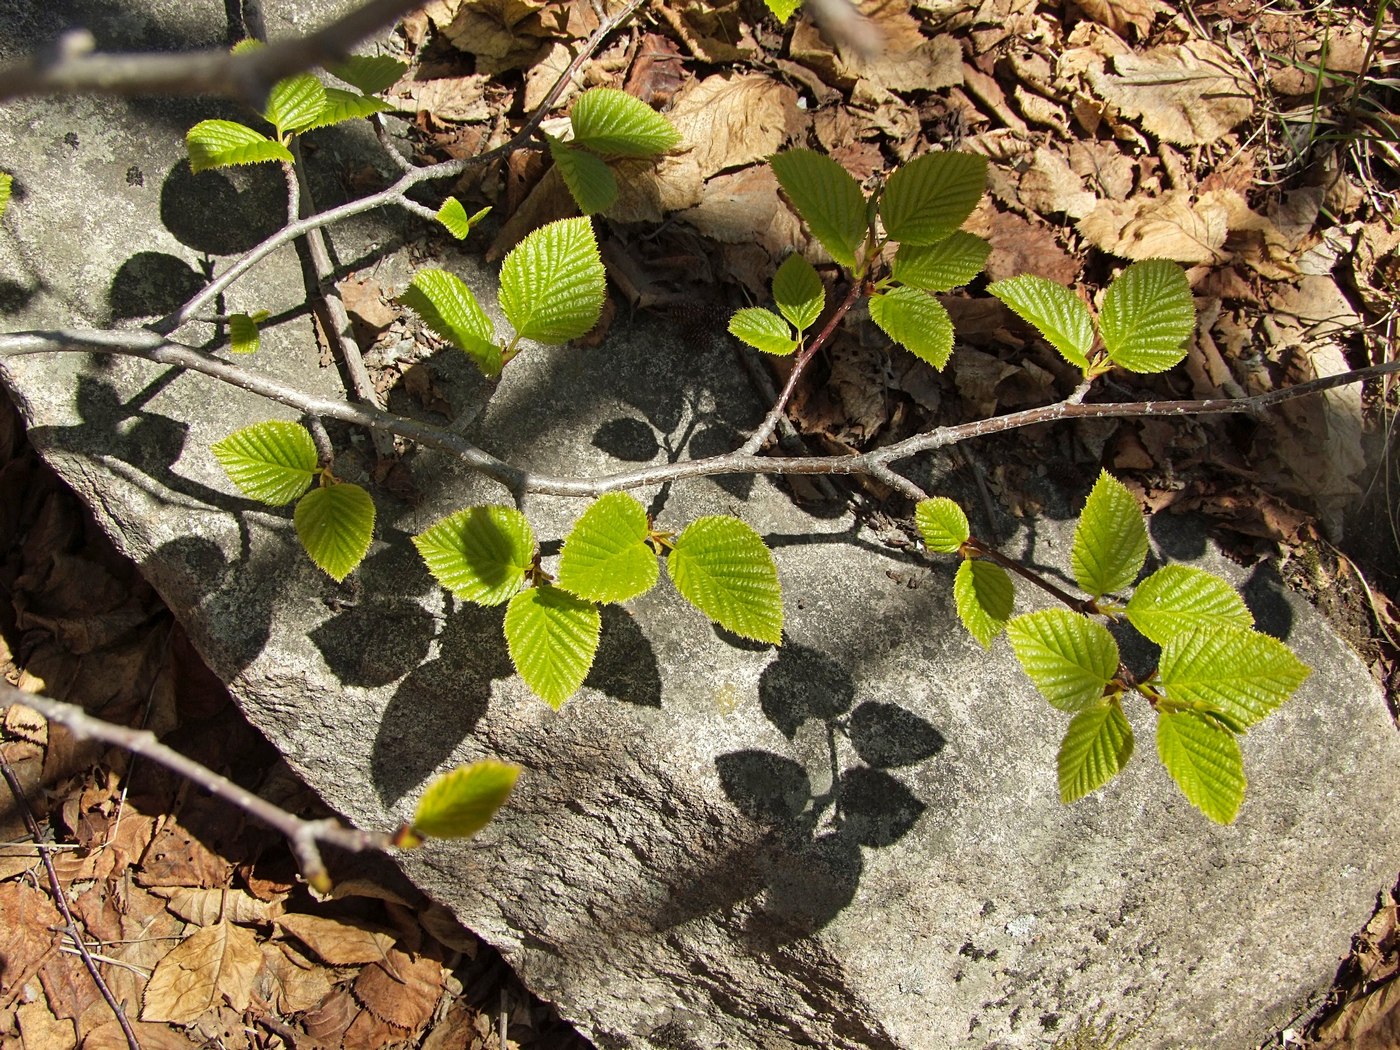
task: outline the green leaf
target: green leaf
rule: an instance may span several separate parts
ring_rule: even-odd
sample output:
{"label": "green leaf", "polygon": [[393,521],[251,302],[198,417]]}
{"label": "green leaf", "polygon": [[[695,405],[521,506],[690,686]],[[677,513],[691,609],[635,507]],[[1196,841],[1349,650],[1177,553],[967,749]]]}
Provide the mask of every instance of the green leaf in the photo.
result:
{"label": "green leaf", "polygon": [[609,208],[618,196],[618,184],[608,164],[595,153],[573,148],[552,136],[546,136],[551,155],[567,187],[583,214],[591,215]]}
{"label": "green leaf", "polygon": [[231,352],[242,354],[256,353],[260,346],[260,335],[258,325],[252,316],[245,313],[238,313],[229,317],[228,321]]}
{"label": "green leaf", "polygon": [[737,518],[716,515],[699,518],[681,533],[667,559],[668,572],[680,594],[714,622],[743,637],[776,645],[781,644],[783,617],[781,593],[774,559],[758,534]]}
{"label": "green leaf", "polygon": [[474,226],[490,212],[490,206],[484,207],[469,217],[459,199],[450,197],[445,200],[437,213],[437,219],[455,239],[461,240],[466,238]]}
{"label": "green leaf", "polygon": [[563,343],[588,333],[599,321],[605,293],[605,276],[591,222],[586,216],[552,222],[528,234],[504,259],[500,275],[500,306],[520,336],[548,344]]}
{"label": "green leaf", "polygon": [[825,289],[820,277],[810,263],[798,253],[792,253],[779,267],[773,279],[772,289],[777,306],[784,317],[801,333],[816,323],[825,305]]}
{"label": "green leaf", "polygon": [[893,260],[892,275],[894,279],[912,287],[935,292],[946,291],[970,282],[982,271],[991,250],[990,244],[982,238],[963,231],[956,231],[946,238],[931,245],[901,243]]}
{"label": "green leaf", "polygon": [[372,539],[376,508],[369,494],[358,485],[342,482],[315,488],[301,499],[294,510],[294,525],[304,547],[314,562],[337,582],[343,581],[363,560]]}
{"label": "green leaf", "polygon": [[312,73],[304,73],[285,78],[273,85],[264,114],[264,118],[276,128],[279,136],[303,130],[317,121],[326,105],[326,89],[319,79]]}
{"label": "green leaf", "polygon": [[393,109],[389,104],[379,99],[333,87],[324,89],[325,99],[321,112],[312,120],[296,130],[303,132],[333,125],[353,119],[366,118],[375,113]]}
{"label": "green leaf", "polygon": [[1234,820],[1243,799],[1246,782],[1239,746],[1234,734],[1209,718],[1196,711],[1158,713],[1157,744],[1160,759],[1187,799],[1211,820],[1221,824],[1229,824]]}
{"label": "green leaf", "polygon": [[801,0],[764,0],[767,7],[781,23],[785,23],[801,5]]}
{"label": "green leaf", "polygon": [[953,592],[958,615],[967,630],[983,648],[990,648],[992,642],[1007,624],[1014,602],[1014,588],[1005,570],[992,562],[978,559],[965,559],[960,565],[955,576]]}
{"label": "green leaf", "polygon": [[1080,712],[1072,720],[1058,750],[1057,767],[1060,796],[1063,803],[1069,804],[1096,790],[1117,775],[1132,754],[1134,743],[1131,727],[1118,702],[1109,702],[1092,706]]}
{"label": "green leaf", "polygon": [[958,503],[948,497],[938,497],[920,501],[916,508],[916,523],[928,550],[944,553],[956,553],[970,537],[970,527],[967,517]]}
{"label": "green leaf", "polygon": [[452,273],[438,269],[426,269],[418,272],[398,299],[420,316],[430,329],[469,355],[487,377],[500,374],[502,366],[502,351],[497,343],[494,326],[468,287]]}
{"label": "green leaf", "polygon": [[856,266],[856,251],[867,234],[867,203],[857,181],[835,161],[812,150],[798,149],[774,155],[769,160],[779,183],[801,219],[837,263],[850,269]]}
{"label": "green leaf", "polygon": [[761,351],[781,356],[790,354],[798,347],[798,341],[792,337],[792,331],[787,322],[767,309],[754,307],[737,310],[729,322],[728,331],[743,342]]}
{"label": "green leaf", "polygon": [[1148,550],[1148,538],[1143,516],[1135,497],[1124,485],[1102,470],[1088,498],[1075,530],[1071,558],[1072,571],[1079,586],[1094,598],[1110,593],[1124,592],[1130,587],[1143,567]]}
{"label": "green leaf", "polygon": [[556,710],[581,687],[591,666],[599,643],[601,618],[596,606],[558,587],[544,585],[528,589],[512,598],[505,614],[504,629],[510,656],[517,670],[533,692]]}
{"label": "green leaf", "polygon": [[396,83],[407,69],[405,63],[385,55],[368,56],[352,55],[342,62],[329,66],[328,71],[337,78],[351,85],[366,95],[375,95]]}
{"label": "green leaf", "polygon": [[230,49],[230,53],[234,55],[238,55],[252,52],[266,46],[266,44],[254,38],[244,38],[233,45]]}
{"label": "green leaf", "polygon": [[1184,270],[1178,264],[1163,260],[1144,260],[1130,265],[1110,284],[1104,296],[1100,319],[1100,330],[1108,356],[1115,363],[1133,372],[1160,372],[1172,367],[1186,357],[1185,342],[1195,328],[1196,318],[1191,291]]}
{"label": "green leaf", "polygon": [[871,318],[891,339],[937,369],[943,369],[953,348],[953,327],[945,308],[929,294],[914,288],[896,287],[882,294],[872,297],[869,304]]}
{"label": "green leaf", "polygon": [[462,765],[432,780],[425,789],[417,806],[410,828],[419,836],[442,838],[468,838],[479,832],[506,801],[521,772],[521,766],[492,759],[481,759],[469,765]]}
{"label": "green leaf", "polygon": [[6,173],[0,172],[0,216],[3,216],[11,197],[12,187],[12,176]]}
{"label": "green leaf", "polygon": [[1019,662],[1038,689],[1052,705],[1062,710],[1075,712],[1085,709],[1101,700],[1109,683],[1117,673],[1119,662],[1118,646],[1106,628],[1082,615],[1058,608],[1019,616],[1007,625],[1008,639]]}
{"label": "green leaf", "polygon": [[889,178],[880,199],[879,210],[888,238],[902,244],[931,245],[943,240],[957,230],[978,205],[985,189],[987,162],[984,157],[968,153],[936,152],[924,155],[898,168]]}
{"label": "green leaf", "polygon": [[220,167],[276,161],[291,164],[293,159],[289,149],[243,124],[225,120],[204,120],[192,127],[185,137],[192,172],[196,173]]}
{"label": "green leaf", "polygon": [[301,424],[279,421],[268,421],[243,428],[213,444],[212,451],[234,484],[249,498],[275,505],[291,502],[307,490],[318,467],[317,451],[309,432]]}
{"label": "green leaf", "polygon": [[608,88],[594,88],[583,93],[575,103],[570,118],[574,134],[573,143],[602,154],[631,157],[648,157],[667,152],[680,143],[681,135],[668,120],[641,101],[620,90]]}
{"label": "green leaf", "polygon": [[1248,627],[1216,624],[1175,636],[1163,644],[1156,684],[1173,703],[1221,712],[1233,723],[1246,728],[1259,722],[1289,698],[1311,672],[1283,643]]}
{"label": "green leaf", "polygon": [[1088,355],[1093,348],[1094,334],[1093,320],[1088,308],[1071,290],[1055,282],[1037,276],[1023,275],[989,284],[988,291],[1003,302],[1019,316],[1035,327],[1054,348],[1070,363],[1083,370],[1089,367]]}
{"label": "green leaf", "polygon": [[1228,626],[1252,627],[1253,618],[1238,592],[1225,580],[1202,569],[1179,565],[1169,565],[1158,570],[1139,584],[1126,606],[1126,616],[1138,631],[1155,643],[1163,646],[1174,638],[1202,628],[1213,629]]}
{"label": "green leaf", "polygon": [[645,508],[632,496],[618,492],[604,495],[586,511],[575,524],[564,544],[559,565],[558,584],[575,595],[596,602],[624,602],[651,589],[659,577],[658,555],[646,542],[650,531]]}
{"label": "green leaf", "polygon": [[431,574],[457,598],[485,606],[501,605],[520,590],[534,561],[536,550],[534,535],[524,515],[509,506],[491,505],[467,508],[439,521],[413,539]]}

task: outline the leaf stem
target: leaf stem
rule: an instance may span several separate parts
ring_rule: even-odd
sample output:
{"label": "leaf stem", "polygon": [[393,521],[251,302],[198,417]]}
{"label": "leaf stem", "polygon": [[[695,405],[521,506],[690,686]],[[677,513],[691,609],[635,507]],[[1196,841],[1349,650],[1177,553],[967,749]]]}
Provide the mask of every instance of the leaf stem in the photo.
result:
{"label": "leaf stem", "polygon": [[963,546],[974,551],[979,555],[1017,574],[1063,603],[1073,611],[1087,615],[1097,614],[1099,610],[1093,600],[1077,598],[1059,587],[1043,576],[1017,561],[1008,557],[974,537],[970,537]]}

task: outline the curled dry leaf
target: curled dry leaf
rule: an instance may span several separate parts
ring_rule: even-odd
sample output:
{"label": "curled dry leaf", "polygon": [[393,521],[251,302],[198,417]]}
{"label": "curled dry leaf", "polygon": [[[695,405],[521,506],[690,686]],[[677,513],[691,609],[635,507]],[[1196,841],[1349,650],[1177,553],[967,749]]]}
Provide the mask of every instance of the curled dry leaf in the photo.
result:
{"label": "curled dry leaf", "polygon": [[1103,200],[1077,223],[1077,229],[1090,243],[1108,253],[1132,260],[1159,258],[1185,263],[1221,263],[1228,257],[1222,250],[1229,231],[1230,204],[1217,193],[1208,193],[1195,200],[1188,191],[1167,191],[1158,197],[1139,197],[1129,200]]}
{"label": "curled dry leaf", "polygon": [[260,946],[265,961],[263,998],[272,1000],[277,1010],[284,1015],[309,1011],[321,1003],[333,991],[332,971],[302,955],[289,944],[265,942]]}
{"label": "curled dry leaf", "polygon": [[1191,40],[1184,44],[1154,48],[1139,54],[1120,54],[1112,60],[1118,75],[1090,71],[1089,80],[1098,96],[1117,107],[1126,116],[1139,119],[1144,130],[1168,142],[1183,145],[1202,145],[1215,142],[1253,113],[1252,88],[1235,59],[1222,48],[1206,40]]}
{"label": "curled dry leaf", "polygon": [[428,1022],[441,995],[446,974],[440,962],[429,957],[392,950],[383,964],[365,966],[354,983],[354,992],[359,1001],[378,1018],[395,1026],[417,1032]]}
{"label": "curled dry leaf", "polygon": [[169,910],[187,922],[200,926],[210,926],[224,921],[242,924],[259,924],[269,922],[284,910],[281,900],[263,901],[244,892],[232,889],[205,889],[178,887],[152,887],[149,892],[166,899]]}
{"label": "curled dry leaf", "polygon": [[1135,30],[1140,38],[1148,36],[1157,13],[1171,14],[1173,10],[1170,6],[1157,0],[1076,0],[1076,6],[1091,20],[1107,27],[1126,39],[1129,29]]}
{"label": "curled dry leaf", "polygon": [[667,116],[690,146],[702,178],[707,178],[721,171],[757,163],[778,150],[804,127],[805,116],[798,106],[797,91],[763,74],[718,75],[689,83],[680,93]]}
{"label": "curled dry leaf", "polygon": [[170,951],[156,967],[146,987],[141,1013],[142,1020],[188,1024],[226,999],[239,1011],[247,1008],[255,979],[264,961],[251,930],[229,923],[221,923],[197,931]]}

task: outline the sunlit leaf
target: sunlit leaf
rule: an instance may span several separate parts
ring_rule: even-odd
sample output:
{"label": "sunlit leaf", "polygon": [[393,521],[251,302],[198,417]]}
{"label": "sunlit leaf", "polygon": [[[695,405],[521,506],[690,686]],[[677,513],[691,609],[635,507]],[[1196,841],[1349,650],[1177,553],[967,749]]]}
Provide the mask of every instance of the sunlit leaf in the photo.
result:
{"label": "sunlit leaf", "polygon": [[260,335],[258,325],[252,316],[245,313],[238,313],[228,317],[230,351],[240,354],[248,354],[256,352],[260,346]]}
{"label": "sunlit leaf", "polygon": [[505,256],[500,275],[500,305],[508,320],[522,337],[548,344],[562,343],[588,333],[599,321],[605,292],[605,276],[592,225],[587,217],[559,220],[533,231]]}
{"label": "sunlit leaf", "polygon": [[1079,586],[1094,598],[1110,593],[1124,592],[1131,586],[1144,564],[1148,550],[1148,538],[1143,516],[1136,499],[1124,485],[1102,470],[1088,498],[1075,530],[1071,558],[1072,571]]}
{"label": "sunlit leaf", "polygon": [[1181,265],[1164,260],[1146,260],[1132,263],[1108,286],[1099,319],[1101,335],[1109,358],[1115,363],[1131,371],[1143,373],[1160,372],[1172,367],[1186,356],[1185,342],[1195,328],[1196,318],[1190,286]]}
{"label": "sunlit leaf", "polygon": [[646,542],[649,532],[646,510],[634,497],[621,492],[604,495],[581,516],[565,541],[559,564],[558,585],[580,597],[597,602],[624,602],[652,588],[659,578],[659,561],[656,553]]}
{"label": "sunlit leaf", "polygon": [[519,591],[535,558],[536,546],[533,532],[523,514],[511,507],[491,505],[467,508],[439,521],[413,539],[431,574],[458,598],[485,606],[501,605]]}
{"label": "sunlit leaf", "polygon": [[0,216],[2,216],[6,210],[11,197],[12,187],[12,176],[6,173],[0,172]]}
{"label": "sunlit leaf", "polygon": [[502,369],[502,351],[497,343],[494,326],[468,287],[455,275],[440,269],[419,270],[400,297],[401,302],[420,316],[429,328],[470,356],[486,376],[496,376]]}
{"label": "sunlit leaf", "polygon": [[617,182],[607,163],[596,154],[582,149],[575,149],[552,136],[546,136],[550,153],[570,193],[585,216],[606,210],[616,199],[618,194]]}
{"label": "sunlit leaf", "polygon": [[377,112],[383,112],[393,108],[383,100],[333,87],[324,89],[325,99],[320,113],[312,120],[297,130],[303,132],[333,125],[354,119],[366,118]]}
{"label": "sunlit leaf", "polygon": [[1066,804],[1076,801],[1107,783],[1120,771],[1131,755],[1135,743],[1131,727],[1118,702],[1107,702],[1088,707],[1073,717],[1056,756],[1060,799]]}
{"label": "sunlit leaf", "polygon": [[764,308],[748,307],[736,311],[729,322],[728,331],[743,342],[761,351],[780,356],[790,354],[798,347],[798,341],[793,337],[791,328],[784,319]]}
{"label": "sunlit leaf", "polygon": [[953,349],[953,327],[946,310],[932,295],[914,288],[898,287],[871,298],[869,305],[871,319],[894,341],[940,371],[945,366]]}
{"label": "sunlit leaf", "polygon": [[1285,702],[1307,678],[1311,671],[1281,642],[1245,626],[1213,624],[1170,638],[1163,646],[1156,685],[1175,703],[1202,707],[1223,713],[1231,722],[1241,727],[1253,726]]}
{"label": "sunlit leaf", "polygon": [[504,629],[510,656],[518,672],[532,691],[556,710],[582,686],[592,664],[599,643],[601,620],[597,606],[556,586],[542,585],[527,589],[511,599],[505,616]]}
{"label": "sunlit leaf", "polygon": [[1221,824],[1232,823],[1242,802],[1246,783],[1238,741],[1232,733],[1204,715],[1193,711],[1158,713],[1157,744],[1160,760],[1188,800],[1211,820]]}
{"label": "sunlit leaf", "polygon": [[916,507],[916,523],[922,537],[929,550],[944,553],[956,553],[970,536],[970,528],[967,517],[959,504],[946,496],[920,501]]}
{"label": "sunlit leaf", "polygon": [[186,135],[186,142],[192,173],[221,167],[278,161],[290,164],[293,159],[289,149],[243,124],[225,120],[204,120],[193,126]]}
{"label": "sunlit leaf", "polygon": [[326,89],[319,79],[312,73],[302,73],[284,79],[276,83],[270,91],[263,117],[277,129],[279,137],[288,133],[304,130],[317,121],[326,106]]}
{"label": "sunlit leaf", "polygon": [[772,281],[772,288],[775,301],[781,314],[796,327],[799,334],[816,323],[825,305],[825,289],[820,277],[810,263],[795,251],[779,267]]}
{"label": "sunlit leaf", "polygon": [[681,142],[681,135],[668,120],[642,101],[622,91],[610,88],[594,88],[583,93],[575,103],[570,118],[574,134],[573,142],[601,154],[632,157],[648,157],[667,152]]}
{"label": "sunlit leaf", "polygon": [[490,205],[468,216],[461,201],[455,197],[448,197],[439,208],[436,218],[454,238],[461,240],[466,238],[474,226],[490,212]]}
{"label": "sunlit leaf", "polygon": [[1034,275],[1023,275],[992,283],[987,290],[1001,300],[1020,317],[1035,327],[1054,348],[1070,363],[1081,369],[1087,369],[1095,335],[1092,317],[1087,307],[1073,291],[1055,282]]}
{"label": "sunlit leaf", "polygon": [[681,533],[667,559],[668,572],[681,595],[714,622],[743,637],[776,645],[781,643],[783,616],[781,592],[774,559],[758,534],[737,518],[717,515],[698,518]]}
{"label": "sunlit leaf", "polygon": [[801,0],[764,0],[765,4],[781,23],[785,23],[801,5]]}
{"label": "sunlit leaf", "polygon": [[1126,615],[1135,628],[1151,640],[1162,646],[1177,636],[1191,633],[1200,628],[1212,629],[1226,626],[1251,627],[1254,619],[1237,591],[1225,580],[1202,569],[1180,565],[1168,565],[1156,571],[1138,585],[1126,606]]}
{"label": "sunlit leaf", "polygon": [[313,489],[297,503],[294,513],[294,525],[304,547],[314,563],[339,583],[362,562],[372,540],[375,517],[375,507],[369,494],[358,485],[342,482]]}
{"label": "sunlit leaf", "polygon": [[990,648],[992,642],[1002,631],[1010,617],[1014,602],[1014,588],[1004,568],[989,561],[978,559],[966,559],[960,564],[955,577],[953,591],[957,613],[965,628],[983,648]]}
{"label": "sunlit leaf", "polygon": [[462,765],[436,778],[428,784],[417,805],[411,828],[419,837],[452,838],[468,838],[479,832],[506,801],[521,772],[521,766],[492,759],[482,759],[467,765]]}
{"label": "sunlit leaf", "polygon": [[213,444],[212,451],[234,484],[249,498],[276,505],[291,502],[307,490],[318,468],[317,449],[307,429],[296,422],[268,421],[243,428]]}
{"label": "sunlit leaf", "polygon": [[880,199],[879,210],[888,238],[903,244],[928,245],[937,243],[952,234],[973,212],[985,191],[987,162],[981,155],[952,152],[935,152],[926,154],[898,168],[889,178]]}
{"label": "sunlit leaf", "polygon": [[867,234],[867,213],[866,200],[856,180],[835,161],[812,150],[798,149],[774,155],[770,163],[781,187],[802,220],[835,261],[849,269],[856,265],[856,252]]}
{"label": "sunlit leaf", "polygon": [[947,291],[972,281],[982,270],[992,249],[988,241],[967,232],[956,231],[943,240],[927,245],[901,243],[896,253],[892,267],[892,275],[894,279],[912,287],[935,292]]}
{"label": "sunlit leaf", "polygon": [[407,64],[386,55],[365,56],[361,55],[352,55],[343,61],[327,67],[331,74],[367,95],[375,95],[396,83],[407,69]]}
{"label": "sunlit leaf", "polygon": [[1099,701],[1118,671],[1119,655],[1117,644],[1106,628],[1084,616],[1060,608],[1021,615],[1007,624],[1007,634],[1016,658],[1037,688],[1054,707],[1076,713]]}

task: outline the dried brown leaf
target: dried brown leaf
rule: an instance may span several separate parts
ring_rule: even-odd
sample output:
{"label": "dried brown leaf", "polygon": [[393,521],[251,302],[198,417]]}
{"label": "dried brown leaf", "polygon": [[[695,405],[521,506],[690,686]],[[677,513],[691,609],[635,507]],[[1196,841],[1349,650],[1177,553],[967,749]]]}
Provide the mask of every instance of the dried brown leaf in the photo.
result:
{"label": "dried brown leaf", "polygon": [[200,926],[210,926],[224,921],[248,925],[267,923],[285,910],[281,901],[264,901],[236,889],[203,889],[180,887],[151,887],[150,892],[167,900],[169,910],[187,922]]}
{"label": "dried brown leaf", "polygon": [[1073,219],[1083,218],[1097,204],[1094,194],[1085,188],[1083,180],[1071,168],[1069,162],[1061,152],[1043,147],[1036,150],[1028,169],[1020,176],[1019,193],[1023,205],[1044,216],[1066,215]]}
{"label": "dried brown leaf", "polygon": [[[149,1023],[129,1018],[129,1023],[143,1050],[189,1050],[197,1044],[166,1024]],[[118,1021],[113,1016],[86,1033],[81,1044],[81,1050],[129,1050],[129,1044]]]}
{"label": "dried brown leaf", "polygon": [[881,36],[882,48],[871,58],[842,47],[833,48],[810,18],[804,18],[795,26],[790,47],[791,58],[816,71],[828,84],[849,89],[859,80],[866,79],[891,92],[930,91],[962,83],[962,50],[956,39],[947,34],[926,39],[911,12],[909,0],[863,0],[855,6]]}
{"label": "dried brown leaf", "polygon": [[16,1014],[23,1050],[74,1050],[77,1046],[77,1029],[72,1019],[58,1019],[51,1010],[46,999],[41,998],[17,1006]]}
{"label": "dried brown leaf", "polygon": [[1077,223],[1077,229],[1090,243],[1106,252],[1129,259],[1163,258],[1185,263],[1221,263],[1228,257],[1222,250],[1229,231],[1230,203],[1220,192],[1208,193],[1195,200],[1187,191],[1169,191],[1157,197],[1138,197],[1131,200],[1103,200]]}
{"label": "dried brown leaf", "polygon": [[28,885],[12,882],[0,884],[0,958],[5,960],[4,975],[6,994],[18,990],[38,968],[49,954],[55,951],[62,936],[50,928],[61,924],[60,916],[47,895]]}
{"label": "dried brown leaf", "polygon": [[427,1023],[441,994],[446,973],[439,961],[423,955],[412,956],[392,949],[383,963],[370,965],[361,970],[353,986],[355,995],[364,1006],[382,1020],[401,1028],[416,1032]]}
{"label": "dried brown leaf", "polygon": [[308,1035],[320,1044],[335,1047],[341,1046],[346,1032],[358,1016],[365,1013],[347,988],[342,988],[335,991],[316,1007],[306,1013],[303,1024]]}
{"label": "dried brown leaf", "polygon": [[705,235],[725,243],[757,243],[774,259],[806,241],[799,222],[779,196],[777,180],[770,167],[765,164],[718,176],[706,182],[698,206],[677,216]]}
{"label": "dried brown leaf", "polygon": [[1169,14],[1173,12],[1170,6],[1157,0],[1075,0],[1075,5],[1090,19],[1109,28],[1121,36],[1127,37],[1129,29],[1135,30],[1140,39],[1148,35],[1157,14]]}
{"label": "dried brown leaf", "polygon": [[1322,1027],[1319,1034],[1323,1041],[1318,1050],[1391,1050],[1400,1044],[1400,979],[1392,979],[1370,993],[1350,1003]]}
{"label": "dried brown leaf", "polygon": [[251,930],[225,922],[198,930],[172,950],[156,967],[145,990],[141,1014],[143,1020],[188,1024],[226,999],[238,1010],[247,1009],[253,984],[262,965],[262,955]]}
{"label": "dried brown leaf", "polygon": [[489,120],[494,113],[485,93],[491,78],[480,74],[471,75],[416,81],[404,81],[393,91],[385,95],[385,99],[401,111],[413,113],[427,111],[440,120],[466,123]]}
{"label": "dried brown leaf", "polygon": [[278,1012],[284,1015],[307,1012],[322,1003],[333,989],[333,971],[305,957],[289,944],[265,942],[260,945],[264,960],[265,998],[271,1000]]}
{"label": "dried brown leaf", "polygon": [[1144,129],[1162,140],[1180,145],[1201,145],[1213,143],[1253,114],[1253,94],[1249,81],[1236,60],[1226,50],[1206,40],[1191,40],[1184,44],[1157,47],[1141,53],[1120,54],[1113,59],[1117,75],[1090,72],[1089,79],[1094,91],[1129,117],[1139,119]]}
{"label": "dried brown leaf", "polygon": [[382,961],[394,944],[394,937],[385,931],[347,919],[338,919],[299,913],[278,916],[275,920],[276,924],[299,940],[324,961],[336,965],[354,965]]}
{"label": "dried brown leaf", "polygon": [[681,90],[668,117],[690,146],[702,178],[708,178],[718,172],[759,162],[776,151],[801,131],[806,121],[795,90],[764,74],[721,74],[694,81]]}

